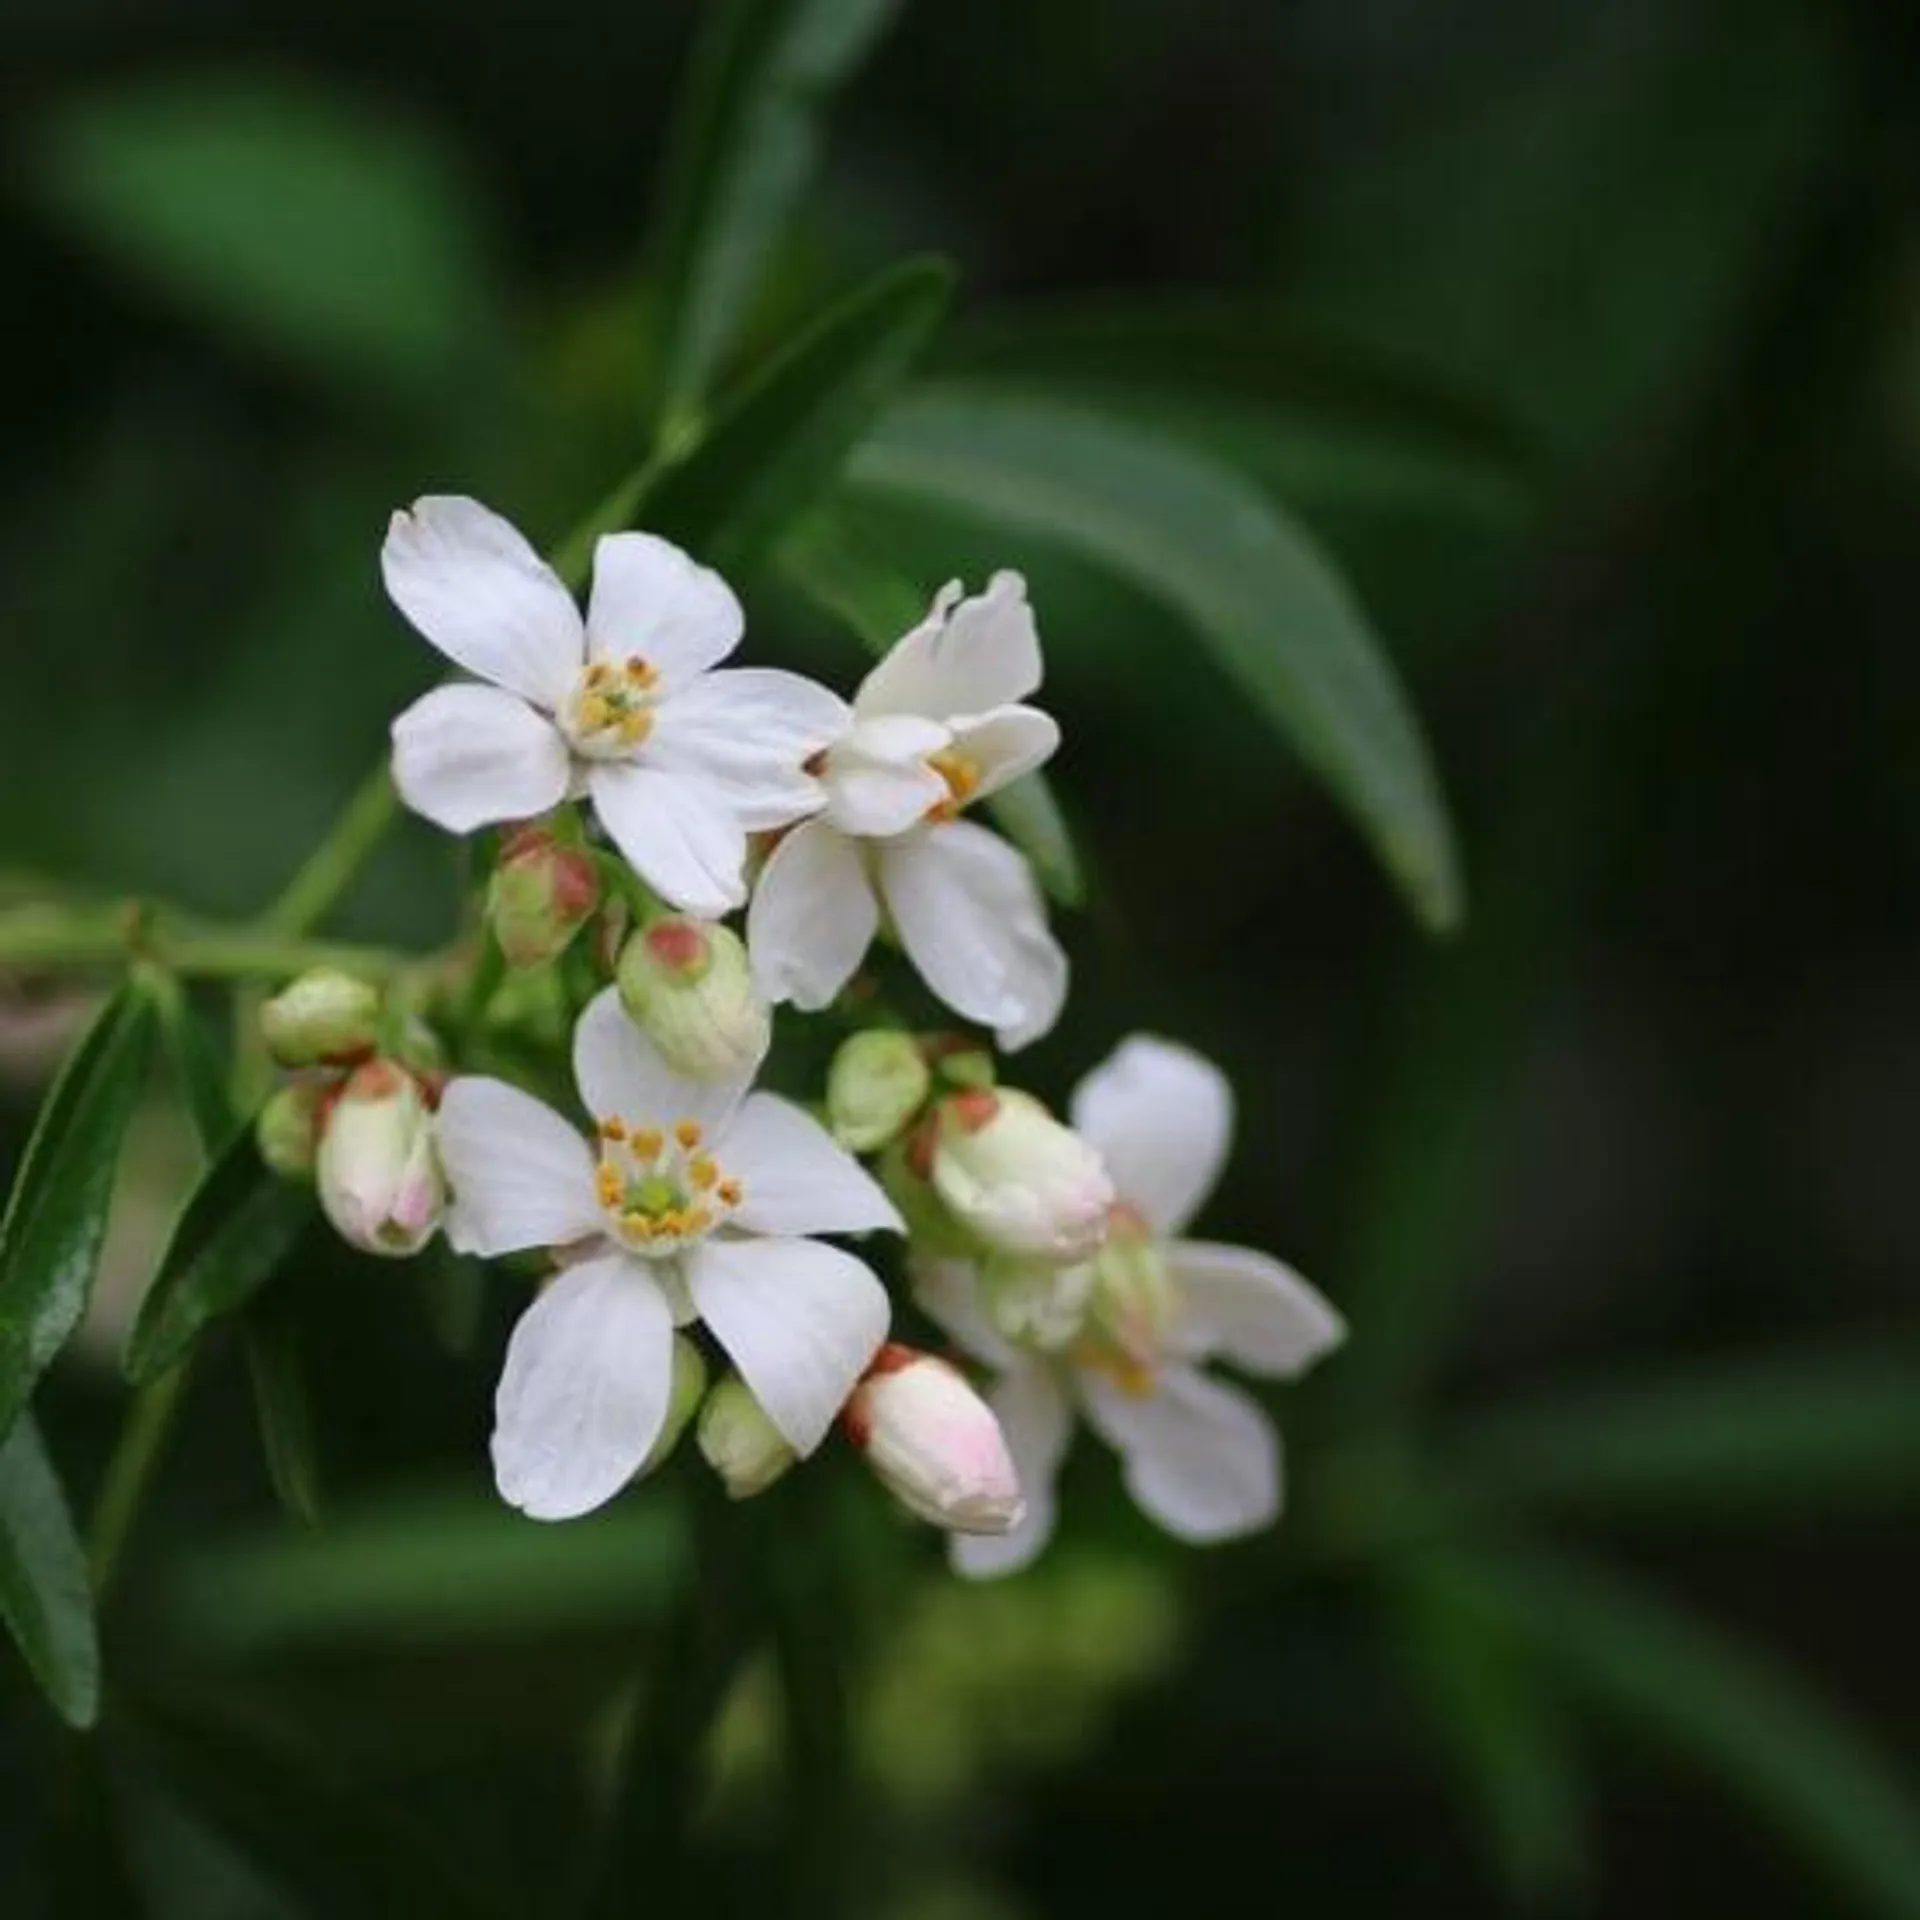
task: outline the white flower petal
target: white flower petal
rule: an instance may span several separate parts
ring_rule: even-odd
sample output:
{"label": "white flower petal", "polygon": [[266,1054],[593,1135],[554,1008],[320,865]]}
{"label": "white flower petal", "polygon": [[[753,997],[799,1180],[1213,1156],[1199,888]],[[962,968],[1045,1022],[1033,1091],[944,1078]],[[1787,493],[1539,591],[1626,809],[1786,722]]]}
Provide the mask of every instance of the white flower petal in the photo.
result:
{"label": "white flower petal", "polygon": [[961,600],[959,582],[950,582],[938,594],[926,619],[901,639],[861,686],[854,705],[861,716],[893,712],[915,713],[937,719],[976,714],[1022,701],[1039,687],[1042,676],[1040,648],[1022,576],[1006,570],[995,574],[984,594]]}
{"label": "white flower petal", "polygon": [[474,674],[551,711],[563,700],[584,661],[583,627],[575,603],[560,580],[512,525],[471,498],[430,495],[392,516],[382,553],[382,573],[391,598],[416,629],[447,657]]}
{"label": "white flower petal", "polygon": [[973,798],[984,798],[1046,762],[1059,746],[1060,729],[1053,717],[1030,706],[1010,706],[954,725],[954,750],[973,764],[979,780]]}
{"label": "white flower petal", "polygon": [[408,707],[392,724],[392,775],[401,799],[410,809],[452,833],[465,833],[485,825],[530,818],[557,805],[569,789],[570,759],[565,742],[551,722],[515,694],[471,683],[436,688]]}
{"label": "white flower petal", "polygon": [[1055,1482],[1071,1433],[1071,1411],[1046,1367],[1029,1362],[1004,1373],[986,1397],[999,1422],[1025,1503],[1025,1514],[1015,1529],[998,1536],[954,1535],[949,1553],[955,1570],[972,1579],[994,1578],[1020,1570],[1036,1558],[1051,1536],[1056,1519]]}
{"label": "white flower petal", "polygon": [[684,686],[735,650],[744,629],[744,614],[728,583],[666,540],[647,533],[626,532],[603,536],[596,544],[592,587],[586,623],[588,646],[595,657],[641,657],[659,671],[662,687],[670,691]]}
{"label": "white flower petal", "polygon": [[457,1251],[492,1256],[538,1247],[563,1245],[599,1232],[604,1224],[593,1186],[593,1158],[578,1132],[558,1114],[525,1092],[497,1079],[463,1075],[446,1086],[436,1117],[436,1147],[453,1196],[446,1223],[450,1243]]}
{"label": "white flower petal", "polygon": [[946,782],[927,762],[927,756],[950,745],[953,735],[944,724],[911,715],[887,714],[858,722],[830,751],[825,774],[830,822],[846,834],[867,837],[889,837],[912,828],[949,795]]}
{"label": "white flower petal", "polygon": [[1164,1369],[1157,1392],[1140,1396],[1125,1394],[1096,1375],[1082,1374],[1079,1382],[1089,1419],[1122,1457],[1124,1483],[1141,1510],[1174,1537],[1200,1545],[1257,1531],[1278,1517],[1281,1495],[1279,1439],[1268,1416],[1250,1396],[1179,1365]]}
{"label": "white flower petal", "polygon": [[828,1005],[853,975],[878,929],[879,911],[859,847],[824,821],[811,821],[794,828],[779,841],[758,878],[746,920],[747,943],[757,989],[771,1002],[789,1001],[809,1012]]}
{"label": "white flower petal", "polygon": [[582,1101],[596,1120],[615,1117],[635,1125],[666,1128],[681,1120],[692,1120],[712,1136],[723,1130],[758,1070],[758,1059],[727,1080],[698,1082],[676,1073],[623,1008],[616,988],[609,986],[589,1003],[576,1024],[573,1045],[574,1073]]}
{"label": "white flower petal", "polygon": [[938,826],[881,845],[877,851],[879,888],[906,952],[931,990],[962,1016],[995,1029],[1002,1048],[1014,1050],[1051,1029],[1064,1003],[1068,963],[1048,929],[1044,904],[1023,856],[990,832],[963,821]]}
{"label": "white flower petal", "polygon": [[1138,1210],[1162,1236],[1179,1232],[1196,1213],[1216,1183],[1226,1160],[1235,1112],[1230,1084],[1218,1068],[1193,1050],[1146,1034],[1129,1037],[1076,1087],[1070,1105],[1071,1124],[1103,1154],[1120,1199]]}
{"label": "white flower petal", "polygon": [[805,1111],[779,1096],[759,1091],[750,1095],[717,1137],[713,1149],[725,1172],[741,1180],[745,1195],[733,1219],[746,1232],[773,1235],[855,1233],[884,1228],[903,1233],[905,1224],[875,1179]]}
{"label": "white flower petal", "polygon": [[670,904],[704,918],[718,919],[745,902],[744,865],[746,849],[745,832],[720,791],[695,776],[629,763],[602,762],[587,769],[588,790],[603,826],[640,877]]}
{"label": "white flower petal", "polygon": [[803,1455],[814,1451],[887,1334],[890,1306],[885,1287],[864,1263],[850,1254],[818,1242],[799,1238],[709,1239],[692,1248],[684,1260],[690,1289],[701,1317],[788,1443]]}
{"label": "white flower petal", "polygon": [[772,829],[819,810],[827,802],[824,786],[803,769],[803,762],[829,745],[851,725],[850,711],[838,696],[800,675],[774,669],[747,668],[708,673],[664,700],[656,710],[645,753],[649,763],[664,770],[696,774],[722,794],[744,827],[751,831]]}
{"label": "white flower petal", "polygon": [[914,1301],[964,1352],[1000,1370],[1009,1370],[1022,1363],[1023,1357],[994,1327],[981,1303],[977,1269],[970,1260],[921,1256],[910,1257],[909,1272]]}
{"label": "white flower petal", "polygon": [[1293,1269],[1261,1251],[1211,1243],[1178,1240],[1166,1250],[1182,1306],[1174,1334],[1180,1352],[1190,1360],[1221,1356],[1250,1371],[1274,1377],[1293,1378],[1341,1343],[1347,1333],[1344,1321],[1325,1299]]}
{"label": "white flower petal", "polygon": [[505,1501],[536,1519],[559,1520],[580,1516],[612,1499],[643,1465],[664,1423],[671,1395],[672,1319],[665,1297],[641,1263],[618,1254],[567,1268],[549,1283],[520,1318],[510,1339],[496,1396],[491,1450],[498,1489]]}

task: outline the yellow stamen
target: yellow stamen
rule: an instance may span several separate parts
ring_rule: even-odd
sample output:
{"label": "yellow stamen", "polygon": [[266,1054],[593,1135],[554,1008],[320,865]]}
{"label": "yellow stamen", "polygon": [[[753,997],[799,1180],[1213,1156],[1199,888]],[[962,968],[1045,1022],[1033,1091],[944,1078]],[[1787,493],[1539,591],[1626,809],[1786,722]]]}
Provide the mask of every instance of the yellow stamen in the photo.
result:
{"label": "yellow stamen", "polygon": [[740,1180],[730,1177],[720,1181],[716,1190],[718,1199],[728,1207],[738,1207],[743,1195],[743,1187]]}
{"label": "yellow stamen", "polygon": [[703,1130],[698,1122],[688,1119],[676,1123],[673,1130],[676,1140],[684,1150],[691,1152],[699,1146],[703,1137]]}
{"label": "yellow stamen", "polygon": [[708,1155],[699,1155],[690,1162],[688,1170],[690,1181],[698,1190],[705,1191],[713,1187],[719,1177],[718,1165]]}
{"label": "yellow stamen", "polygon": [[656,1222],[645,1213],[637,1209],[627,1212],[623,1217],[623,1224],[627,1230],[639,1238],[644,1240],[653,1238],[656,1231]]}
{"label": "yellow stamen", "polygon": [[626,1139],[628,1130],[624,1122],[617,1117],[609,1117],[600,1123],[600,1133],[605,1140],[618,1143]]}
{"label": "yellow stamen", "polygon": [[711,1210],[704,1206],[697,1205],[682,1216],[687,1230],[693,1233],[704,1233],[709,1229],[713,1221]]}
{"label": "yellow stamen", "polygon": [[981,786],[981,775],[978,767],[970,758],[953,749],[943,749],[928,756],[927,763],[946,783],[949,795],[928,808],[925,817],[931,822],[940,823],[954,820]]}
{"label": "yellow stamen", "polygon": [[596,1172],[596,1187],[599,1201],[603,1208],[613,1209],[624,1193],[624,1182],[618,1170],[602,1162]]}
{"label": "yellow stamen", "polygon": [[630,1139],[631,1149],[636,1158],[642,1161],[651,1161],[657,1158],[665,1145],[663,1134],[656,1128],[642,1128],[634,1131]]}

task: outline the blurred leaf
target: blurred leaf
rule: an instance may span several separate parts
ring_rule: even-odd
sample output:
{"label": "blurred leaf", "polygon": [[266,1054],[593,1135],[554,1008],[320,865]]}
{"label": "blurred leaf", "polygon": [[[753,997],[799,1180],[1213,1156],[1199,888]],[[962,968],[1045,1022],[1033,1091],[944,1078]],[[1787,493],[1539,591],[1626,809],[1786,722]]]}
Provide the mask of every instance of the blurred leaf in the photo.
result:
{"label": "blurred leaf", "polygon": [[236,1135],[190,1197],[176,1225],[159,1270],[141,1305],[128,1340],[123,1362],[126,1376],[137,1385],[152,1380],[177,1360],[210,1321],[235,1310],[259,1290],[290,1253],[315,1210],[311,1190],[276,1176],[261,1160],[251,1126]]}
{"label": "blurred leaf", "polygon": [[243,1343],[259,1433],[271,1483],[283,1509],[305,1526],[318,1526],[320,1519],[320,1480],[312,1405],[298,1347],[291,1329],[274,1310],[271,1297],[254,1303],[243,1324]]}
{"label": "blurred leaf", "polygon": [[1292,507],[1403,505],[1455,514],[1512,514],[1532,492],[1535,458],[1518,429],[1483,399],[1454,391],[1436,369],[1325,328],[1303,326],[1291,313],[1260,300],[1190,297],[1121,301],[1036,312],[958,331],[941,357],[942,369],[1082,402],[1196,439],[1256,476]]}
{"label": "blurred leaf", "polygon": [[849,475],[858,487],[933,502],[1080,553],[1185,615],[1221,665],[1347,804],[1429,928],[1451,928],[1462,910],[1451,832],[1424,742],[1390,667],[1346,587],[1308,537],[1237,473],[1174,441],[1093,411],[1036,401],[981,382],[924,387],[893,409],[856,453]]}
{"label": "blurred leaf", "polygon": [[1820,1866],[1859,1910],[1909,1919],[1920,1912],[1920,1794],[1867,1734],[1810,1693],[1796,1677],[1695,1619],[1592,1564],[1527,1557],[1482,1564],[1481,1601],[1529,1640],[1595,1710],[1631,1734],[1703,1770]]}
{"label": "blurred leaf", "polygon": [[484,1266],[476,1260],[455,1254],[438,1238],[419,1260],[421,1303],[436,1341],[454,1358],[463,1358],[472,1353],[478,1335],[485,1302],[487,1278]]}
{"label": "blurred leaf", "polygon": [[131,983],[119,988],[67,1059],[41,1110],[19,1168],[0,1232],[0,1436],[8,1431],[41,1377],[84,1314],[98,1267],[124,1134],[142,1094],[154,1009],[148,994]]}
{"label": "blurred leaf", "polygon": [[33,1419],[22,1415],[0,1447],[0,1616],[49,1702],[68,1725],[83,1729],[94,1724],[99,1704],[99,1658],[92,1597],[85,1556],[70,1519],[64,1496]]}
{"label": "blurred leaf", "polygon": [[44,200],[83,240],[194,316],[247,342],[355,387],[370,381],[386,391],[452,392],[494,341],[499,315],[471,205],[443,152],[416,127],[371,111],[361,101],[282,79],[198,76],[128,83],[70,104],[37,129],[29,155]]}
{"label": "blurred leaf", "polygon": [[1537,1657],[1485,1609],[1476,1566],[1465,1558],[1429,1552],[1393,1566],[1391,1646],[1421,1703],[1446,1780],[1483,1824],[1490,1858],[1511,1898],[1526,1910],[1550,1910],[1592,1879],[1594,1861],[1588,1783],[1561,1703],[1544,1687]]}
{"label": "blurred leaf", "polygon": [[567,1527],[542,1526],[506,1508],[477,1486],[471,1494],[438,1493],[401,1497],[332,1515],[324,1535],[249,1537],[199,1553],[178,1577],[172,1595],[178,1632],[204,1647],[251,1653],[303,1646],[375,1641],[436,1645],[447,1639],[489,1639],[557,1632],[570,1626],[630,1622],[658,1609],[686,1570],[688,1545],[680,1513],[662,1500],[622,1502]]}
{"label": "blurred leaf", "polygon": [[586,580],[598,535],[639,523],[676,540],[707,562],[733,571],[751,566],[834,481],[848,453],[912,366],[938,326],[951,296],[952,275],[944,263],[923,259],[887,271],[835,307],[780,355],[766,364],[714,418],[710,430],[684,455],[655,461],[627,480],[554,556],[556,570],[575,586]]}
{"label": "blurred leaf", "polygon": [[209,1158],[216,1157],[233,1135],[238,1121],[227,1089],[225,1068],[213,1039],[191,1005],[181,983],[171,975],[161,975],[150,984],[158,1014],[163,1047],[181,1088],[196,1135]]}
{"label": "blurred leaf", "polygon": [[683,91],[663,183],[658,250],[666,330],[661,408],[667,431],[698,408],[747,313],[779,232],[818,161],[819,122],[834,93],[866,56],[898,10],[899,0],[720,0],[707,11]]}
{"label": "blurred leaf", "polygon": [[1494,1410],[1465,1423],[1441,1453],[1441,1470],[1472,1502],[1582,1504],[1641,1513],[1671,1510],[1686,1521],[1797,1509],[1826,1516],[1837,1508],[1910,1502],[1920,1491],[1920,1356],[1879,1350],[1713,1362],[1665,1379],[1632,1380],[1609,1388],[1565,1388],[1533,1404]]}
{"label": "blurred leaf", "polygon": [[[781,546],[778,564],[808,599],[846,622],[878,658],[926,616],[931,599],[892,569],[876,546],[864,539],[855,515],[843,506],[823,509],[808,517]],[[1045,773],[1034,771],[988,799],[985,806],[1005,833],[1026,853],[1047,891],[1062,905],[1077,906],[1086,898],[1085,876],[1072,836]]]}

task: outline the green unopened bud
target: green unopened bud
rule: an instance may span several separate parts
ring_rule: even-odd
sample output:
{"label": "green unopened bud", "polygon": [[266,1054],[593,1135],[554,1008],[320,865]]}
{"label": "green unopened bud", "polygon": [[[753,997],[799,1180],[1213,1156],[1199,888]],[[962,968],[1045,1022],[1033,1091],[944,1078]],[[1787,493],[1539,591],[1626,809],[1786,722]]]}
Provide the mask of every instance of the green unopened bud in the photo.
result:
{"label": "green unopened bud", "polygon": [[417,1080],[393,1061],[378,1058],[354,1070],[327,1110],[315,1167],[323,1210],[342,1237],[361,1250],[389,1258],[417,1253],[439,1225],[446,1193],[434,1141],[433,1118]]}
{"label": "green unopened bud", "polygon": [[827,1086],[828,1122],[837,1141],[852,1153],[874,1152],[896,1137],[924,1104],[933,1078],[919,1044],[905,1032],[881,1029],[855,1034],[841,1045],[832,1059]]}
{"label": "green unopened bud", "polygon": [[721,1479],[733,1499],[748,1498],[767,1489],[793,1465],[797,1456],[750,1390],[738,1377],[730,1376],[713,1387],[701,1409],[696,1439],[703,1457]]}
{"label": "green unopened bud", "polygon": [[367,1053],[376,1043],[381,1012],[381,998],[375,986],[334,968],[318,968],[300,976],[261,1007],[260,1029],[273,1058],[284,1067],[297,1068],[323,1063],[347,1064]]}
{"label": "green unopened bud", "polygon": [[256,1140],[262,1160],[275,1173],[285,1179],[306,1180],[313,1176],[319,1142],[321,1109],[326,1089],[317,1081],[295,1081],[280,1087],[267,1101],[256,1120]]}
{"label": "green unopened bud", "polygon": [[964,1089],[987,1089],[996,1085],[997,1071],[993,1052],[978,1045],[948,1037],[932,1044],[928,1050],[934,1073],[945,1086]]}
{"label": "green unopened bud", "polygon": [[640,1471],[646,1474],[663,1463],[672,1452],[702,1404],[708,1385],[708,1366],[698,1347],[685,1335],[676,1333],[673,1340],[670,1396],[667,1414],[661,1431]]}
{"label": "green unopened bud", "polygon": [[503,848],[489,884],[486,910],[489,924],[507,965],[517,968],[543,967],[558,959],[601,903],[600,878],[591,855],[582,847],[563,845],[544,830],[529,828],[513,835]]}
{"label": "green unopened bud", "polygon": [[1144,1217],[1123,1203],[1113,1207],[1109,1235],[1099,1254],[1086,1270],[1094,1276],[1085,1332],[1079,1350],[1083,1363],[1095,1367],[1130,1390],[1150,1391],[1167,1356],[1170,1335],[1179,1313],[1179,1296],[1161,1243]]}
{"label": "green unopened bud", "polygon": [[625,944],[617,971],[618,990],[625,1009],[675,1071],[695,1080],[721,1080],[752,1072],[766,1052],[771,1032],[771,1009],[754,988],[744,943],[730,929],[681,915],[671,915],[652,922]]}

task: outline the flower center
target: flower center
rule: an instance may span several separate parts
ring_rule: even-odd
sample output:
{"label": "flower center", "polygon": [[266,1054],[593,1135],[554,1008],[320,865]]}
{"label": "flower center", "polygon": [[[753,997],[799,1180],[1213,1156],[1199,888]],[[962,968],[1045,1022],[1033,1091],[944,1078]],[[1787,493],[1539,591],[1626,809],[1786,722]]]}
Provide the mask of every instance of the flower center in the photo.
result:
{"label": "flower center", "polygon": [[708,1234],[732,1215],[745,1196],[741,1181],[726,1175],[712,1156],[702,1150],[702,1129],[697,1122],[683,1119],[668,1129],[633,1125],[611,1116],[600,1125],[601,1152],[595,1174],[597,1197],[607,1218],[609,1234],[629,1250],[650,1258],[665,1257]]}
{"label": "flower center", "polygon": [[1124,1200],[1110,1209],[1108,1239],[1093,1263],[1095,1277],[1085,1327],[1072,1349],[1072,1358],[1078,1366],[1099,1374],[1132,1398],[1145,1398],[1157,1392],[1168,1339],[1179,1312],[1179,1295],[1161,1246],[1144,1217]]}
{"label": "flower center", "polygon": [[609,759],[627,757],[643,743],[651,732],[658,692],[659,671],[637,654],[618,664],[596,660],[584,669],[558,715],[561,727],[576,752],[586,758]]}
{"label": "flower center", "polygon": [[924,817],[930,824],[954,821],[982,784],[980,770],[976,762],[956,749],[946,748],[927,755],[927,765],[942,778],[948,789],[947,796],[929,806]]}

